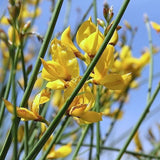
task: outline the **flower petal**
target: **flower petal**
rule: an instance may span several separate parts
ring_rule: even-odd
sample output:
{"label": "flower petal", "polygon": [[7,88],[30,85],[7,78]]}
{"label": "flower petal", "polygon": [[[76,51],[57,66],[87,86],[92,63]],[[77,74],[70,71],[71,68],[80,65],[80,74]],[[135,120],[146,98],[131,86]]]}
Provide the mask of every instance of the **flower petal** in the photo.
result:
{"label": "flower petal", "polygon": [[46,87],[54,90],[61,89],[65,89],[66,88],[66,84],[65,86],[66,82],[64,81],[59,79],[51,82],[49,82],[47,83]]}
{"label": "flower petal", "polygon": [[158,23],[151,21],[153,22],[150,22],[153,29],[154,29],[158,32],[160,32],[160,25]]}
{"label": "flower petal", "polygon": [[72,151],[71,144],[66,144],[68,145],[65,145],[56,150],[51,151],[47,156],[47,159],[62,158],[63,158],[69,155]]}
{"label": "flower petal", "polygon": [[76,53],[80,51],[76,48],[71,39],[70,32],[70,27],[69,27],[67,28],[63,31],[63,32],[61,36],[61,41],[70,47],[74,53]]}
{"label": "flower petal", "polygon": [[[34,113],[25,108],[22,108],[16,107],[17,112],[17,116],[21,118],[23,118],[24,121],[31,120],[37,120],[38,118]],[[8,101],[4,99],[3,100],[4,102],[8,111],[13,114],[13,110],[14,106]]]}
{"label": "flower petal", "polygon": [[93,111],[88,111],[86,112],[85,112],[79,116],[79,118],[90,123],[99,122],[97,121],[102,121],[102,113],[95,112]]}
{"label": "flower petal", "polygon": [[109,74],[104,77],[103,78],[100,83],[110,89],[115,90],[121,90],[125,89],[125,88],[129,82],[130,82],[132,77],[130,73],[128,74],[123,75],[115,74]]}

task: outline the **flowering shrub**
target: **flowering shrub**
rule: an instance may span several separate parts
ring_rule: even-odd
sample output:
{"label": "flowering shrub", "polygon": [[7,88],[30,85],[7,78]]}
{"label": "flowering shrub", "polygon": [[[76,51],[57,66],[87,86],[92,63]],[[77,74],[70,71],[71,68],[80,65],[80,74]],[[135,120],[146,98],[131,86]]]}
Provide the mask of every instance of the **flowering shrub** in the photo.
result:
{"label": "flowering shrub", "polygon": [[[18,1],[10,0],[8,3],[8,11],[0,17],[0,43],[1,55],[0,66],[0,131],[1,137],[0,148],[0,159],[24,159],[28,160],[37,158],[40,159],[52,159],[67,158],[78,159],[78,153],[81,147],[88,147],[89,159],[93,159],[95,154],[98,160],[105,150],[119,151],[117,159],[120,159],[125,153],[137,157],[160,158],[157,147],[159,143],[153,135],[152,130],[148,130],[153,149],[151,152],[146,152],[139,134],[139,128],[147,115],[150,108],[160,89],[159,83],[152,96],[151,93],[153,74],[153,57],[159,50],[153,46],[150,38],[150,45],[139,58],[133,56],[132,44],[128,45],[125,34],[121,36],[119,32],[124,29],[131,34],[133,40],[136,30],[126,20],[123,27],[118,25],[127,7],[129,0],[125,0],[117,16],[114,16],[113,8],[105,4],[103,10],[103,17],[97,18],[96,11],[94,14],[96,21],[92,21],[93,18],[87,14],[88,19],[82,21],[75,32],[75,36],[72,36],[72,23],[58,35],[52,38],[52,34],[58,18],[62,6],[63,0],[59,0],[53,8],[53,13],[46,33],[44,37],[35,30],[35,20],[39,18],[43,12],[43,8],[40,0],[34,0]],[[120,149],[106,145],[105,144],[115,124],[126,116],[122,107],[129,101],[130,91],[134,90],[139,87],[138,79],[142,77],[142,72],[149,63],[150,67],[149,87],[147,103],[146,107],[141,115],[123,147]],[[152,21],[151,23],[146,16],[145,23],[150,34],[150,25],[158,34],[160,31],[160,25]],[[135,146],[135,151],[125,151],[133,138]],[[94,141],[94,126],[96,126],[96,144]],[[87,137],[86,141],[91,140],[88,144],[83,142],[85,137]],[[37,43],[41,45],[37,55]],[[91,7],[97,8],[96,2]],[[38,42],[32,40],[36,37]],[[6,125],[6,120],[11,123]],[[108,132],[105,126],[109,126]],[[92,151],[96,146],[96,151]],[[14,150],[9,153],[9,149]],[[110,120],[110,125],[107,121]]]}

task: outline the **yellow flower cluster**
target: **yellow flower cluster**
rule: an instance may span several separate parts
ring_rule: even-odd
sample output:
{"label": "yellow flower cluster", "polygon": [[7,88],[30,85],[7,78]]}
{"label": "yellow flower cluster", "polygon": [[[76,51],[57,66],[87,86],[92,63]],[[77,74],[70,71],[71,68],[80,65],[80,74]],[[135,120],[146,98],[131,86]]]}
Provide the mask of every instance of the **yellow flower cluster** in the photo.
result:
{"label": "yellow flower cluster", "polygon": [[[58,90],[56,89],[64,90],[64,102],[68,98],[76,86],[78,82],[81,78],[79,74],[79,67],[77,57],[84,61],[87,65],[91,62],[95,55],[98,50],[102,44],[105,37],[103,35],[98,29],[98,27],[92,22],[90,17],[89,20],[85,21],[80,27],[77,32],[76,39],[77,43],[81,49],[85,52],[85,56],[78,50],[74,44],[71,39],[70,32],[70,26],[62,33],[61,40],[53,39],[51,43],[50,52],[51,52],[52,60],[46,61],[43,59],[41,59],[43,65],[42,74],[42,78],[48,81],[46,87],[51,89]],[[111,69],[113,65],[114,61],[114,46],[118,40],[118,35],[117,31],[115,31],[109,43],[105,49],[100,59],[96,65],[92,73],[91,73],[89,82],[93,83],[95,85],[103,85],[109,89],[120,90],[125,88],[131,79],[131,74],[129,73],[122,75],[114,73],[111,73]],[[92,111],[94,104],[94,96],[88,84],[86,84],[81,90],[78,96],[74,99],[67,112],[68,115],[72,116],[80,123],[91,123],[96,122],[102,120],[102,113],[97,113],[99,112]]]}

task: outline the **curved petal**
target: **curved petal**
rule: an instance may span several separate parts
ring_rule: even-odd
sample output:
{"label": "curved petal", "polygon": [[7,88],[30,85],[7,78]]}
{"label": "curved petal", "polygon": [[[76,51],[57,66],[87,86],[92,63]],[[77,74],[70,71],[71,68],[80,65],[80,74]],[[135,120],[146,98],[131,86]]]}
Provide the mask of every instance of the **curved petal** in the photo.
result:
{"label": "curved petal", "polygon": [[51,91],[50,93],[49,89],[44,89],[41,91],[41,95],[39,104],[42,104],[48,102],[50,99]]}
{"label": "curved petal", "polygon": [[51,151],[47,156],[47,160],[48,159],[63,158],[69,155],[72,151],[71,144],[66,144],[68,145],[65,145],[56,150]]}
{"label": "curved petal", "polygon": [[158,32],[160,32],[160,25],[157,23],[152,21],[151,24],[152,28],[156,30]]}
{"label": "curved petal", "polygon": [[70,27],[66,28],[63,32],[61,36],[61,41],[70,47],[74,53],[77,52],[78,52],[80,51],[76,48],[71,39],[70,32]]}
{"label": "curved petal", "polygon": [[102,113],[95,112],[93,111],[88,111],[86,112],[85,112],[79,116],[79,118],[90,123],[99,122],[97,121],[102,121]]}
{"label": "curved petal", "polygon": [[[17,112],[17,116],[24,119],[25,121],[30,120],[37,120],[38,117],[31,111],[27,110],[29,109],[16,107]],[[4,102],[8,111],[13,114],[13,110],[14,106],[8,101],[4,99],[3,100]]]}
{"label": "curved petal", "polygon": [[107,45],[107,46],[104,51],[102,55],[99,60],[94,69],[94,75],[95,73],[94,79],[101,79],[101,77],[105,76],[107,73],[109,69],[110,68],[112,67],[114,60],[114,47],[111,45]]}
{"label": "curved petal", "polygon": [[46,87],[54,90],[59,89],[65,89],[66,87],[66,82],[62,80],[59,79],[51,82],[49,82],[47,83]]}
{"label": "curved petal", "polygon": [[76,40],[78,45],[82,42],[82,40],[86,39],[87,37],[96,31],[96,26],[93,22],[92,24],[91,18],[88,18],[90,19],[82,23],[77,32],[76,36]]}
{"label": "curved petal", "polygon": [[115,46],[118,41],[118,35],[117,30],[115,30],[109,42],[109,44],[110,44]]}
{"label": "curved petal", "polygon": [[105,86],[109,89],[116,90],[121,90],[125,89],[125,88],[130,81],[132,77],[130,73],[128,74],[123,75],[115,74],[109,74],[104,77],[103,78],[100,83],[101,84]]}

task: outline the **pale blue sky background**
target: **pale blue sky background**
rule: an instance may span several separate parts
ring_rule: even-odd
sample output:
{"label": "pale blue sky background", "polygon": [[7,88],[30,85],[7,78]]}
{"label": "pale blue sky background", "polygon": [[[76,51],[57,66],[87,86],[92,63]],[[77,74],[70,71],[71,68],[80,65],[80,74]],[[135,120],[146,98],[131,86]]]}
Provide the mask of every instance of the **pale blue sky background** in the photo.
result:
{"label": "pale blue sky background", "polygon": [[[148,15],[150,20],[160,23],[160,9],[159,11],[160,4],[160,0],[131,0],[131,1],[120,23],[121,26],[123,26],[123,21],[126,20],[134,27],[138,27],[138,31],[135,37],[133,45],[133,56],[140,57],[142,49],[149,46],[148,41],[147,31],[144,22],[144,14]],[[107,144],[114,140],[126,130],[131,127],[136,123],[140,116],[143,110],[146,105],[147,95],[147,88],[148,84],[146,82],[136,90],[131,91],[128,103],[123,108],[125,114],[123,119],[119,121],[113,131]],[[75,25],[78,24],[86,10],[92,1],[93,0],[72,0],[72,3],[70,15],[69,24],[71,27],[72,33],[74,33]],[[51,15],[49,8],[51,4],[49,0],[43,0],[42,3],[43,4],[42,17],[36,21],[37,27],[37,32],[44,34],[46,30],[48,21]],[[154,132],[158,135],[158,132],[155,126],[156,123],[160,123],[159,116],[160,116],[160,112],[157,112],[153,117],[145,121],[145,122],[140,128],[140,138],[146,139],[147,134],[145,131],[150,127],[154,128]],[[63,28],[64,16],[66,9],[66,1],[65,1],[62,8],[54,33],[61,32]],[[108,0],[109,5],[114,7],[115,16],[118,11],[123,1],[121,0]],[[160,53],[154,57],[154,74],[160,72]],[[97,12],[98,14],[98,18],[103,18],[103,6],[104,0],[97,0],[97,4],[98,8]],[[152,29],[153,44],[160,46],[160,36]],[[0,0],[0,15],[6,8],[6,0]],[[143,78],[139,79],[139,81],[144,79],[148,77],[149,66],[147,66],[142,73]],[[156,99],[151,110],[159,106],[160,108],[160,93]],[[153,80],[153,92],[156,87],[159,81],[159,77]],[[108,119],[106,123],[102,122],[103,128],[107,130],[110,122]],[[147,146],[146,150],[149,150],[151,147],[149,143],[145,140],[144,142],[144,146]],[[116,154],[111,154],[110,160],[115,159]],[[116,147],[121,147],[125,141],[121,141],[123,142],[117,144]],[[90,12],[88,17],[91,16],[93,17],[93,8]],[[129,149],[133,149],[134,145],[133,144],[129,146]],[[80,10],[79,15],[77,12],[77,8],[81,9]],[[101,160],[105,159],[105,153]],[[113,152],[107,152],[106,157],[108,154]]]}

